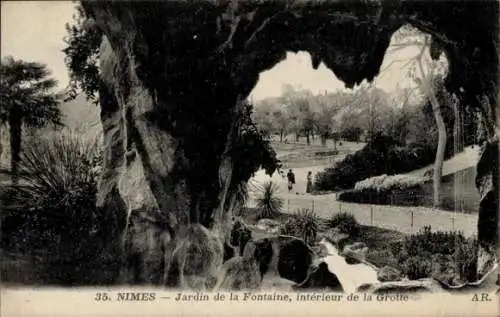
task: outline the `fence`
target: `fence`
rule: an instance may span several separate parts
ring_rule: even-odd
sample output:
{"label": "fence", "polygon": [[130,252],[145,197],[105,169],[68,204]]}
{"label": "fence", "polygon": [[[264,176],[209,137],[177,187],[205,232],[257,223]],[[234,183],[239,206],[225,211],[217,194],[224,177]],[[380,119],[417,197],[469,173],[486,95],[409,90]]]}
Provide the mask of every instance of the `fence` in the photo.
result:
{"label": "fence", "polygon": [[316,198],[309,196],[299,196],[297,197],[288,197],[284,198],[284,204],[283,208],[285,213],[292,213],[297,210],[306,208],[314,211],[321,218],[328,219],[339,213],[344,212],[353,214],[359,223],[363,225],[374,226],[386,229],[395,230],[405,233],[410,234],[414,233],[420,230],[425,226],[431,226],[432,231],[460,231],[467,236],[476,235],[477,231],[477,214],[467,214],[423,207],[407,206],[374,205],[366,204],[349,203],[337,201],[331,196],[320,196]]}

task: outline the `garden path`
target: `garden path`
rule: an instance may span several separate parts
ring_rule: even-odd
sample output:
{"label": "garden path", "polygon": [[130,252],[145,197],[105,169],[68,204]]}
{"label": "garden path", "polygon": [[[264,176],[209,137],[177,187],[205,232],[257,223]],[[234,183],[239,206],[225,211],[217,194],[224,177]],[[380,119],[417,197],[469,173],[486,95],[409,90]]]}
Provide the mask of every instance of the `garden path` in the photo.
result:
{"label": "garden path", "polygon": [[[477,214],[468,214],[451,212],[437,209],[422,207],[410,207],[349,203],[337,201],[334,193],[319,195],[305,194],[307,172],[312,171],[313,175],[326,167],[324,166],[313,166],[311,167],[297,168],[293,169],[297,183],[291,193],[288,192],[286,178],[282,178],[277,172],[271,178],[262,170],[257,172],[250,182],[252,184],[262,184],[270,180],[277,184],[279,189],[278,196],[284,200],[283,213],[292,213],[301,208],[313,209],[320,218],[328,219],[337,213],[344,212],[352,213],[361,225],[371,225],[386,229],[396,230],[407,234],[414,233],[430,224],[432,231],[462,231],[465,236],[475,235],[477,231]],[[248,206],[254,207],[257,193],[251,191]]]}

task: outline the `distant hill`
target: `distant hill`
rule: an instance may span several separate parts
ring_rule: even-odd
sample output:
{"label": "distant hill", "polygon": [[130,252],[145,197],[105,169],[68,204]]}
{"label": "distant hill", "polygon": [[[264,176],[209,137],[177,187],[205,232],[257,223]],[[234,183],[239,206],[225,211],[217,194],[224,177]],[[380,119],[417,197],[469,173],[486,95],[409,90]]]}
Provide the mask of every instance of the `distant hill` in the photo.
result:
{"label": "distant hill", "polygon": [[100,110],[99,106],[88,101],[84,94],[80,94],[73,100],[61,103],[60,107],[63,117],[62,121],[66,127],[75,132],[78,133],[94,135],[101,133],[102,129],[100,122]]}
{"label": "distant hill", "polygon": [[[66,128],[76,133],[93,138],[102,134],[102,127],[100,121],[100,110],[99,106],[87,101],[84,94],[80,94],[73,100],[61,103],[60,108],[63,116],[62,120]],[[8,127],[0,126],[0,146],[2,149],[0,152],[0,169],[5,168],[10,165],[10,148]],[[36,130],[36,135],[46,135],[54,132],[53,127],[47,127],[42,129]],[[28,131],[24,130],[26,136]]]}

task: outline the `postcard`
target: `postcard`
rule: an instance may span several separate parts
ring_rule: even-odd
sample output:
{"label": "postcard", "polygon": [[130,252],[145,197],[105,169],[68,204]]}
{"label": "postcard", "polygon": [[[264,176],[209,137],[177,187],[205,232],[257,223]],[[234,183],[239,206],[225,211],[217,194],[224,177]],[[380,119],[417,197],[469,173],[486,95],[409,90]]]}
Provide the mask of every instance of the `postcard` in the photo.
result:
{"label": "postcard", "polygon": [[499,6],[497,1],[335,0],[291,0],[103,1],[1,1],[0,152],[0,316],[7,316],[431,316],[499,316],[499,160]]}

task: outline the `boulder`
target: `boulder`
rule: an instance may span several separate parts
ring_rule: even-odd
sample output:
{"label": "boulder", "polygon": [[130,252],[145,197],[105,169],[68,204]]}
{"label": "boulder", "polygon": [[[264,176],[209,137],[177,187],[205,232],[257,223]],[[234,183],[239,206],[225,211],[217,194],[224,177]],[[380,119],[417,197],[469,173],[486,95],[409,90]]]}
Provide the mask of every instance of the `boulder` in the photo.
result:
{"label": "boulder", "polygon": [[416,280],[406,280],[390,282],[384,282],[373,284],[364,284],[359,286],[356,291],[358,292],[362,292],[380,294],[408,294],[431,293],[443,291],[443,289],[439,283],[433,279],[429,278],[424,279]]}
{"label": "boulder", "polygon": [[377,279],[382,282],[386,282],[399,281],[402,279],[402,275],[401,271],[397,269],[390,266],[383,266],[377,273]]}
{"label": "boulder", "polygon": [[317,257],[322,258],[327,256],[328,255],[328,251],[326,246],[323,244],[320,244],[313,246],[312,249]]}
{"label": "boulder", "polygon": [[236,220],[233,224],[231,231],[229,244],[233,247],[239,248],[239,255],[242,255],[247,242],[251,240],[252,236],[252,232],[244,222],[240,220]]}
{"label": "boulder", "polygon": [[259,268],[259,252],[257,246],[252,242],[248,242],[242,256],[237,255],[223,264],[217,278],[217,283],[214,289],[228,291],[233,290],[237,291],[248,290],[254,290],[260,288],[262,277]]}
{"label": "boulder", "polygon": [[274,239],[272,239],[273,243],[277,243],[279,250],[277,265],[277,268],[280,276],[289,280],[299,283],[303,282],[307,277],[309,268],[313,259],[313,252],[307,244],[303,240],[291,237],[285,237],[281,236]]}
{"label": "boulder", "polygon": [[172,260],[175,264],[173,273],[178,274],[180,287],[188,289],[203,290],[212,289],[217,281],[216,277],[223,262],[223,244],[217,234],[211,231],[199,224],[188,225],[185,236],[178,238]]}
{"label": "boulder", "polygon": [[277,221],[272,219],[268,219],[264,218],[259,220],[256,225],[256,228],[267,232],[273,234],[278,234],[280,230],[281,224],[281,223]]}
{"label": "boulder", "polygon": [[[125,264],[122,269],[121,276],[123,283],[137,284],[156,285],[166,283],[165,278],[169,269],[174,243],[169,232],[162,227],[158,219],[148,217],[148,212],[136,210],[130,217],[125,238]],[[178,286],[175,281],[173,286]]]}
{"label": "boulder", "polygon": [[[304,281],[308,274],[309,268],[313,261],[313,250],[302,240],[294,237],[286,236],[274,236],[247,242],[254,251],[251,251],[258,266],[262,278],[266,275],[275,275],[296,283],[300,283]],[[245,253],[251,252],[245,247]]]}
{"label": "boulder", "polygon": [[331,228],[324,233],[324,238],[328,241],[335,245],[341,251],[349,239],[349,235],[345,233],[339,232],[341,231],[337,228]]}
{"label": "boulder", "polygon": [[346,245],[343,249],[342,254],[345,258],[347,263],[350,264],[354,264],[359,263],[366,260],[366,255],[368,251],[368,247],[363,243],[361,242],[357,242],[349,245]]}
{"label": "boulder", "polygon": [[343,288],[340,282],[335,274],[329,271],[327,263],[321,262],[315,267],[313,266],[309,269],[307,278],[303,282],[299,284],[294,285],[294,290],[309,291],[323,291],[340,292],[344,292]]}

